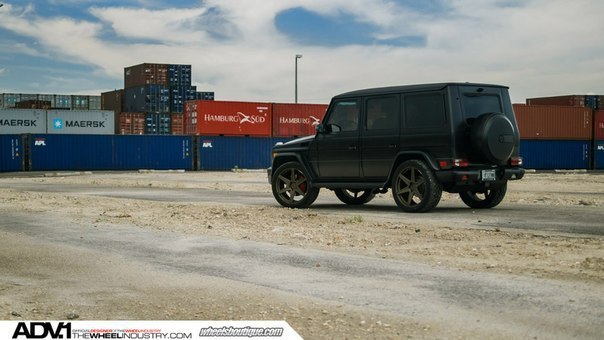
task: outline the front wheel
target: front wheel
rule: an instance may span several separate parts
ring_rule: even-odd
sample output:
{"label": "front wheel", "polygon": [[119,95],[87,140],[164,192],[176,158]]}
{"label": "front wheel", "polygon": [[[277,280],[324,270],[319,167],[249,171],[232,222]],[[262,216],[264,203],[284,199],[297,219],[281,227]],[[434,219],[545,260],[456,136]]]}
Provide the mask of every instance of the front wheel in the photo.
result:
{"label": "front wheel", "polygon": [[275,198],[282,206],[290,208],[305,208],[311,205],[316,199],[319,193],[319,188],[314,188],[310,186],[309,178],[301,164],[297,162],[288,162],[277,168],[272,178],[272,191]]}
{"label": "front wheel", "polygon": [[375,195],[371,189],[367,190],[351,189],[334,189],[336,196],[344,203],[350,205],[361,205],[367,203],[373,199]]}
{"label": "front wheel", "polygon": [[401,164],[396,170],[392,179],[391,185],[394,199],[400,209],[406,212],[426,212],[431,210],[436,207],[442,196],[442,185],[438,181],[430,168],[424,162],[417,160],[408,160]]}
{"label": "front wheel", "polygon": [[486,209],[494,207],[501,203],[505,196],[507,191],[507,182],[505,184],[495,189],[485,189],[484,191],[480,192],[467,191],[459,193],[460,197],[464,203],[468,206],[472,208],[479,209]]}

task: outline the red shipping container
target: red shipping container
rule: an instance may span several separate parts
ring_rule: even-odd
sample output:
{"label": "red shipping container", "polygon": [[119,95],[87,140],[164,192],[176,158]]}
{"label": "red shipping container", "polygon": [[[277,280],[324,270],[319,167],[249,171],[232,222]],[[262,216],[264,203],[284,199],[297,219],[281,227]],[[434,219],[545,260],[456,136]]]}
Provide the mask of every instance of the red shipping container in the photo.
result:
{"label": "red shipping container", "polygon": [[539,105],[560,106],[564,106],[585,107],[585,95],[567,95],[563,96],[556,96],[548,97],[530,98],[526,99],[526,105]]}
{"label": "red shipping container", "polygon": [[272,108],[273,114],[273,127],[272,131],[274,137],[294,137],[312,135],[316,133],[315,128],[322,120],[326,112],[328,105],[322,104],[290,104],[274,103]]}
{"label": "red shipping container", "polygon": [[183,135],[184,133],[184,114],[182,113],[175,113],[171,114],[171,134],[174,135]]}
{"label": "red shipping container", "polygon": [[119,127],[117,133],[123,135],[132,134],[132,113],[125,112],[121,112],[119,115]]}
{"label": "red shipping container", "polygon": [[142,113],[123,112],[119,114],[119,127],[117,133],[123,135],[140,134],[144,134],[145,124],[145,115],[146,114]]}
{"label": "red shipping container", "polygon": [[538,139],[561,140],[591,140],[593,124],[592,119],[592,110],[588,108],[565,106],[536,106],[520,104],[514,104],[513,106],[520,134],[521,139]]}
{"label": "red shipping container", "polygon": [[185,135],[197,135],[197,105],[199,101],[196,100],[192,101],[186,101],[184,105],[183,129]]}
{"label": "red shipping container", "polygon": [[596,140],[604,140],[604,110],[599,110],[601,111],[595,111],[594,116],[594,131],[595,129],[594,135]]}
{"label": "red shipping container", "polygon": [[204,135],[245,136],[258,136],[269,137],[271,134],[272,116],[272,106],[270,103],[250,102],[217,101],[207,100],[201,100],[196,102],[195,112],[190,112],[191,123],[196,122],[196,134]]}

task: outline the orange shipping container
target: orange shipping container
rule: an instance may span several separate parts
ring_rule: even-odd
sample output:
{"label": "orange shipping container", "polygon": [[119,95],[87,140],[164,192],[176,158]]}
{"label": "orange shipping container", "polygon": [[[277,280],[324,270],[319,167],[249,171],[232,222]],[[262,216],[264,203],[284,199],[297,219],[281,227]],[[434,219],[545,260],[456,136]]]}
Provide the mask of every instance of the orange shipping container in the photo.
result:
{"label": "orange shipping container", "polygon": [[513,106],[520,134],[521,139],[570,140],[590,140],[592,137],[592,130],[593,126],[592,117],[592,110],[588,108],[565,106],[536,106],[520,104],[514,104]]}
{"label": "orange shipping container", "polygon": [[585,107],[585,95],[567,95],[563,96],[542,97],[534,98],[530,98],[526,99],[526,105],[535,105],[558,106],[566,106]]}
{"label": "orange shipping container", "polygon": [[596,111],[594,114],[594,128],[595,132],[594,135],[596,140],[604,140],[604,110],[599,110],[601,111]]}
{"label": "orange shipping container", "polygon": [[328,105],[320,104],[285,104],[275,103],[272,108],[273,110],[273,127],[272,131],[274,137],[294,137],[312,135],[316,134],[315,128],[322,120],[326,112]]}
{"label": "orange shipping container", "polygon": [[206,101],[200,100],[192,102],[190,101],[186,103],[185,111],[186,117],[187,133],[191,133],[191,127],[195,128],[194,134],[203,135],[246,136],[259,136],[268,137],[271,135],[272,115],[272,107],[271,103],[249,102],[215,101]]}
{"label": "orange shipping container", "polygon": [[184,133],[184,115],[181,113],[173,113],[171,116],[171,134],[174,135],[183,135]]}
{"label": "orange shipping container", "polygon": [[145,115],[146,114],[142,113],[123,112],[119,114],[119,127],[117,133],[123,135],[140,134],[144,134],[145,122]]}

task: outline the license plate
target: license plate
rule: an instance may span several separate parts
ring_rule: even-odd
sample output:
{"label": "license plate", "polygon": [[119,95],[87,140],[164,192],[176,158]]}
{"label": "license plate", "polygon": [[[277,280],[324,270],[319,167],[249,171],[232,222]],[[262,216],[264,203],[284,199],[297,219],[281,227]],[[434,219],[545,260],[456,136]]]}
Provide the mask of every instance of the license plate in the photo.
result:
{"label": "license plate", "polygon": [[495,170],[481,170],[481,177],[482,181],[495,181],[496,179],[496,174]]}

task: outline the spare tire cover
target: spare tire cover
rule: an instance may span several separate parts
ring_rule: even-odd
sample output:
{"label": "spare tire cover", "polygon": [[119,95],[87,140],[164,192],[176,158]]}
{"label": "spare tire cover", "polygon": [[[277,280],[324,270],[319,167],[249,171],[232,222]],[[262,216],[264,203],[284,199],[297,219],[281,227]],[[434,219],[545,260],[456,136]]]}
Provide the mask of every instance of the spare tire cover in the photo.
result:
{"label": "spare tire cover", "polygon": [[498,164],[505,164],[512,154],[516,141],[516,136],[514,133],[514,128],[510,120],[502,113],[487,113],[478,117],[472,125],[471,132],[471,136],[472,142],[483,160]]}

